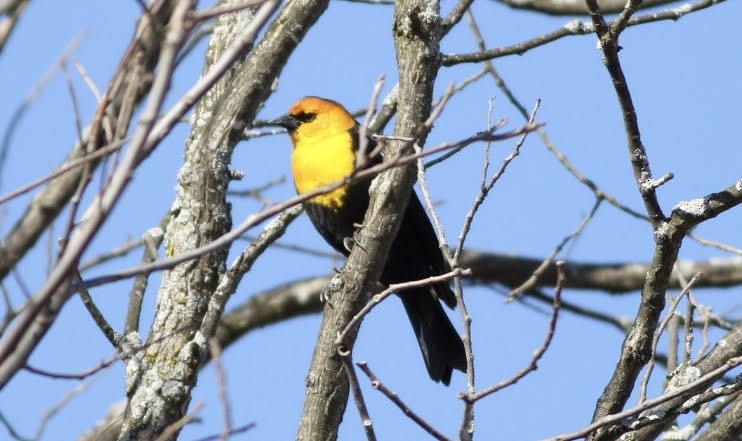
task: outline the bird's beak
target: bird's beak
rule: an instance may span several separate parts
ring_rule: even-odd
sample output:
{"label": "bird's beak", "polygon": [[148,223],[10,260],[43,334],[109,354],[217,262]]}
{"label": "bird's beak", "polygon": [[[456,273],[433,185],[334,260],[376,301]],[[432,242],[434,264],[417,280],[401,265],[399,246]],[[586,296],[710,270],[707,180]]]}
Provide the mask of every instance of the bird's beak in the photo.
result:
{"label": "bird's beak", "polygon": [[287,114],[276,119],[266,122],[266,124],[270,125],[283,127],[289,131],[295,130],[299,126],[299,122],[293,115]]}

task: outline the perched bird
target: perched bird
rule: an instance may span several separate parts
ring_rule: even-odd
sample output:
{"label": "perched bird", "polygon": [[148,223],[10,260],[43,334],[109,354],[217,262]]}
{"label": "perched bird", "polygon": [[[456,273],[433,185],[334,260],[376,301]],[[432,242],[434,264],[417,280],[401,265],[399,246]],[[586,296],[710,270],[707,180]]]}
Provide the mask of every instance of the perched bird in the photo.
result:
{"label": "perched bird", "polygon": [[[331,100],[310,96],[300,100],[291,107],[288,114],[271,122],[287,129],[293,144],[292,165],[295,187],[300,195],[351,175],[356,165],[356,155],[359,144],[359,124],[341,104]],[[466,364],[462,340],[442,308],[441,300],[452,309],[457,303],[454,294],[446,281],[426,287],[404,290],[399,294],[415,333],[430,377],[435,381],[449,385],[453,368],[465,372]],[[396,238],[391,247],[386,265],[379,281],[385,285],[421,279],[445,273],[451,270],[439,248],[436,234],[418,197],[413,190]],[[315,228],[334,249],[347,256],[358,225],[362,223],[369,204],[370,178],[338,188],[326,194],[314,197],[305,203],[305,209]],[[370,137],[367,152],[373,151],[375,143]],[[379,163],[380,159],[371,159],[371,163]]]}

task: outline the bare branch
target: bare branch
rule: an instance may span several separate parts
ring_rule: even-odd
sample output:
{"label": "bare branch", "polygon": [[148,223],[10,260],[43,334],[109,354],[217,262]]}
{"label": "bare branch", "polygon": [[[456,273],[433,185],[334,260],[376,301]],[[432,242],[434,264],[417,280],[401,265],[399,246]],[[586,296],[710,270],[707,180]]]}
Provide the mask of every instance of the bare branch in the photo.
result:
{"label": "bare branch", "polygon": [[393,294],[401,292],[407,289],[432,285],[438,282],[447,281],[457,277],[470,275],[471,271],[466,269],[456,268],[448,273],[423,279],[411,281],[403,283],[392,284],[380,293],[373,296],[369,302],[349,321],[344,329],[339,334],[336,340],[336,345],[345,345],[348,335],[352,332],[356,331],[364,317],[369,314],[371,310],[387,298]]}
{"label": "bare branch", "polygon": [[209,341],[209,352],[211,356],[211,361],[213,362],[219,386],[219,396],[223,411],[224,421],[224,426],[222,434],[220,438],[223,441],[228,441],[229,438],[233,431],[232,412],[229,396],[227,381],[227,373],[221,361],[221,348],[217,341],[213,339]]}
{"label": "bare branch", "polygon": [[[578,238],[584,229],[592,219],[600,206],[602,199],[597,199],[588,215],[584,217],[576,229],[562,240],[552,251],[550,255],[539,265],[525,282],[516,288],[512,290],[507,301],[511,301],[522,293],[532,288],[542,276],[545,271],[552,263],[556,257],[568,243]],[[557,275],[559,270],[559,266],[555,264],[557,271]]]}
{"label": "bare branch", "polygon": [[627,148],[639,191],[644,201],[646,211],[655,230],[665,218],[657,198],[656,189],[661,183],[654,180],[650,169],[649,158],[640,134],[638,119],[631,94],[620,61],[618,54],[619,49],[618,40],[620,34],[625,28],[631,15],[642,0],[630,0],[619,18],[610,25],[606,23],[598,6],[597,0],[586,0],[603,54],[603,61],[612,81],[621,109],[625,128],[627,143]]}
{"label": "bare branch", "polygon": [[[739,435],[742,430],[742,420],[739,416],[739,412],[742,411],[742,400],[740,400],[740,392],[735,395],[730,395],[730,399],[725,402],[721,402],[716,408],[708,412],[708,416],[713,420],[709,428],[693,440],[697,441],[709,441],[730,440]],[[702,415],[699,415],[699,421],[695,424],[700,428],[705,422]],[[722,413],[725,408],[727,410]]]}
{"label": "bare branch", "polygon": [[32,441],[31,438],[24,437],[20,434],[2,412],[0,412],[0,421],[6,429],[8,433],[14,440],[21,441]]}
{"label": "bare branch", "polygon": [[[548,439],[548,441],[567,441],[582,438],[589,434],[593,433],[598,429],[617,424],[645,411],[654,408],[675,398],[687,399],[699,390],[706,388],[725,373],[742,363],[742,357],[733,357],[722,365],[697,379],[681,387],[676,388],[657,398],[646,401],[640,405],[622,412],[605,416],[582,429],[571,433],[561,435]],[[676,416],[679,410],[670,412],[666,411],[661,412],[662,416],[652,416],[641,419],[635,424],[640,425],[649,423],[656,424],[659,417],[663,419]],[[721,394],[713,393],[704,395],[703,402],[713,400]],[[742,384],[735,384],[733,391],[741,390]],[[702,402],[695,398],[691,404],[696,405]]]}
{"label": "bare branch", "polygon": [[688,237],[703,245],[719,249],[720,250],[740,256],[742,256],[742,249],[732,246],[728,244],[717,241],[706,239],[699,236],[693,233],[689,233]]}
{"label": "bare branch", "polygon": [[343,345],[338,345],[338,353],[342,360],[345,372],[347,376],[355,403],[358,410],[364,432],[368,441],[375,441],[376,437],[371,418],[365,403],[360,385],[353,364],[350,351]]}
{"label": "bare branch", "polygon": [[[136,277],[129,295],[130,299],[125,322],[124,334],[127,335],[133,332],[139,332],[139,322],[142,304],[148,281],[149,273],[143,273],[136,276]],[[158,250],[164,237],[164,232],[162,228],[158,227],[154,227],[147,231],[143,237],[144,249],[141,262],[145,264],[156,260],[158,256]]]}
{"label": "bare branch", "polygon": [[531,372],[536,370],[539,362],[550,346],[555,333],[560,310],[562,305],[561,296],[566,276],[563,261],[557,261],[556,264],[559,272],[559,276],[554,291],[552,307],[552,313],[546,335],[542,344],[534,353],[528,365],[519,371],[509,379],[496,384],[476,393],[463,396],[462,397],[468,404],[472,404],[477,401],[500,390],[515,384]]}
{"label": "bare branch", "polygon": [[[645,282],[646,274],[650,268],[650,263],[638,262],[592,263],[571,261],[566,264],[567,279],[565,283],[565,288],[584,290],[598,290],[608,293],[632,293],[641,289]],[[471,249],[462,256],[461,265],[472,269],[475,283],[498,283],[512,287],[520,285],[544,262],[540,259],[477,251]],[[676,263],[685,274],[704,273],[704,278],[697,283],[696,288],[730,287],[742,284],[742,259],[737,258],[729,259],[714,259],[706,261],[694,261],[682,260]],[[555,265],[551,264],[541,274],[536,286],[541,287],[555,284],[557,273]],[[676,274],[671,274],[667,288],[682,289],[682,283]]]}
{"label": "bare branch", "polygon": [[160,435],[154,441],[168,441],[177,435],[184,426],[194,420],[197,414],[201,412],[205,406],[204,402],[195,403],[192,410],[164,429]]}
{"label": "bare branch", "polygon": [[[559,1],[549,0],[495,0],[513,8],[520,9],[552,15],[587,15],[589,11],[585,5],[585,0],[563,0]],[[622,11],[626,3],[624,0],[601,0],[600,5],[604,13],[617,13]],[[642,9],[659,6],[676,1],[674,0],[644,0],[641,6]]]}
{"label": "bare branch", "polygon": [[[84,305],[98,327],[110,342],[114,348],[119,349],[123,337],[109,324],[102,313],[95,304],[90,293],[87,289],[82,289],[79,294]],[[81,276],[79,272],[76,273],[75,278],[78,282],[81,281]]]}
{"label": "bare branch", "polygon": [[[69,287],[71,283],[70,275],[81,255],[115,205],[130,180],[132,172],[147,155],[145,142],[162,104],[169,84],[171,71],[179,41],[184,39],[188,31],[180,26],[171,26],[168,31],[173,45],[164,45],[158,72],[153,81],[152,92],[148,106],[142,113],[141,118],[142,123],[133,137],[130,149],[102,194],[92,203],[67,243],[67,247],[43,286],[34,296],[34,303],[18,317],[19,323],[0,345],[0,386],[5,385],[25,362],[39,340],[44,335],[71,294]],[[73,179],[71,189],[75,192],[78,182]],[[149,145],[150,151],[155,146]]]}
{"label": "bare branch", "polygon": [[0,14],[8,16],[4,20],[0,21],[0,54],[1,54],[14,29],[23,13],[30,2],[30,0],[10,0],[5,3],[0,11]]}
{"label": "bare branch", "polygon": [[[683,290],[672,302],[664,320],[660,324],[653,338],[652,344],[650,361],[648,362],[644,378],[641,383],[639,403],[640,404],[646,400],[648,384],[654,367],[654,361],[657,351],[657,347],[660,338],[663,332],[675,315],[675,312],[679,303],[702,276],[702,273],[696,273],[693,277],[687,284]],[[692,314],[686,321],[688,329],[692,330]],[[690,360],[686,359],[684,363],[690,363]],[[692,336],[692,331],[686,334]]]}
{"label": "bare branch", "polygon": [[[23,101],[13,113],[4,131],[0,145],[0,178],[5,173],[2,173],[8,153],[12,143],[16,128],[25,114],[41,93],[56,75],[57,73],[77,49],[87,35],[87,32],[83,32],[72,39],[60,56],[28,94]],[[6,39],[14,27],[20,14],[24,11],[29,2],[25,0],[16,0],[13,5],[9,4],[8,7],[12,7],[10,19],[0,21],[0,53],[2,53]],[[2,181],[0,180],[0,188],[2,188]]]}
{"label": "bare branch", "polygon": [[[515,45],[467,54],[443,55],[442,66],[446,67],[462,63],[474,63],[512,55],[522,55],[528,51],[568,36],[583,35],[594,33],[596,29],[594,25],[579,20],[575,20],[565,24],[562,28]],[[651,13],[630,19],[627,23],[628,27],[665,20],[676,20],[690,13],[698,11],[723,2],[724,0],[703,0],[689,6],[685,5],[659,13]]]}
{"label": "bare branch", "polygon": [[33,440],[41,440],[46,429],[51,420],[70,403],[73,399],[86,391],[92,384],[95,379],[92,379],[78,385],[64,396],[57,402],[52,405],[49,409],[45,410],[42,417]]}
{"label": "bare branch", "polygon": [[474,0],[459,0],[459,1],[448,16],[442,21],[441,25],[443,34],[445,35],[458,24],[461,19],[465,13],[470,12],[470,7]]}
{"label": "bare branch", "polygon": [[398,395],[386,387],[375,375],[368,366],[366,362],[358,362],[357,364],[362,371],[368,376],[372,383],[372,387],[380,391],[388,398],[408,417],[435,439],[441,441],[451,441],[450,439],[431,426],[426,420],[410,409]]}
{"label": "bare branch", "polygon": [[[655,234],[656,246],[652,264],[647,274],[642,293],[642,302],[633,325],[623,344],[621,356],[611,379],[599,400],[592,421],[602,420],[607,415],[619,413],[631,394],[636,379],[639,373],[650,359],[652,337],[659,323],[659,316],[665,305],[664,298],[681,243],[688,231],[700,223],[742,203],[742,179],[721,192],[710,194],[703,198],[679,203],[673,210],[669,220],[658,225]],[[604,430],[591,434],[590,440],[601,440],[608,435]],[[662,428],[657,424],[654,428]]]}

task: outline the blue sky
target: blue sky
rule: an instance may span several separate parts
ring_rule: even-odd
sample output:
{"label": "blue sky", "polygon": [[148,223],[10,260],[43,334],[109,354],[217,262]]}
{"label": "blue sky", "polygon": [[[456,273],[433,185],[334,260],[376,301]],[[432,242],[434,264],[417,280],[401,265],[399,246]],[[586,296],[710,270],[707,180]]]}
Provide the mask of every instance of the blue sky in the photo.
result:
{"label": "blue sky", "polygon": [[[737,18],[742,16],[741,2],[727,2],[683,18],[631,28],[621,36],[621,59],[633,94],[643,138],[656,177],[672,171],[676,177],[658,191],[666,214],[676,203],[720,190],[738,179],[742,155],[736,135],[741,94]],[[569,37],[520,55],[494,61],[513,92],[530,108],[538,97],[543,101],[538,116],[554,142],[582,172],[626,205],[643,212],[628,159],[620,112],[594,36]],[[536,371],[517,385],[483,401],[477,412],[477,431],[481,439],[538,439],[577,429],[588,423],[596,400],[613,370],[623,335],[609,327],[564,312],[553,344]],[[275,118],[303,95],[318,95],[342,101],[352,111],[367,105],[376,78],[386,75],[385,95],[396,82],[391,25],[392,7],[335,1],[294,55],[260,117]],[[14,111],[76,35],[85,35],[74,54],[100,89],[104,89],[132,32],[140,7],[134,2],[81,1],[63,8],[50,0],[33,1],[0,59],[2,82],[0,121],[4,131]],[[542,258],[580,223],[593,204],[593,195],[565,171],[537,138],[532,135],[479,214],[467,243],[470,248]],[[316,314],[252,332],[223,354],[235,425],[257,422],[254,432],[234,439],[290,439],[295,436],[303,401],[305,378],[320,319]],[[364,322],[355,351],[356,360],[367,360],[380,378],[444,433],[455,436],[463,408],[455,395],[465,388],[465,376],[456,373],[449,388],[430,382],[399,301],[391,297]],[[508,377],[525,365],[544,337],[549,318],[544,309],[504,303],[501,289],[471,288],[465,292],[472,315],[479,388]],[[57,73],[18,124],[2,175],[1,194],[51,171],[66,155],[76,139],[75,122],[64,76]],[[142,166],[115,212],[85,256],[89,258],[140,236],[158,223],[170,205],[189,127],[182,123]],[[110,358],[115,353],[79,303],[73,298],[30,361],[34,366],[60,372],[80,372]],[[580,238],[560,256],[568,260],[602,262],[648,262],[654,246],[650,226],[605,204]],[[454,244],[464,217],[478,191],[484,145],[475,145],[428,173],[428,182],[450,241]],[[523,120],[487,76],[453,98],[428,140],[428,146],[468,136],[487,127],[488,99],[494,98],[494,119],[509,118],[508,129],[520,126]],[[72,439],[88,429],[124,392],[123,368],[120,362],[98,376],[50,422],[44,439]],[[81,383],[50,380],[22,373],[0,395],[0,410],[26,437],[35,432],[40,415]],[[237,305],[256,293],[287,281],[329,273],[340,262],[274,249],[259,260],[229,304]],[[477,2],[473,9],[490,48],[512,44],[554,30],[571,20],[512,10],[493,2]],[[290,145],[285,135],[242,143],[236,148],[232,166],[247,174],[233,189],[252,188],[289,173]],[[205,402],[200,422],[186,428],[180,439],[189,440],[221,431],[222,417],[215,371],[207,366],[200,378],[192,403]],[[420,439],[424,434],[361,379],[380,439]],[[587,292],[566,292],[566,299],[605,312],[633,318],[638,302],[638,295],[612,296]],[[121,330],[130,281],[96,289],[92,294],[113,325]],[[742,247],[738,209],[698,227],[697,234]],[[17,275],[33,291],[42,284],[46,270],[45,245],[24,259]],[[172,104],[201,73],[202,52],[196,51],[179,69],[168,101]],[[283,241],[329,251],[304,216],[292,225]],[[737,289],[697,291],[698,298],[719,313],[735,313]],[[464,22],[442,44],[443,53],[472,52],[477,46]],[[474,64],[442,69],[437,84],[438,94],[479,70]],[[84,123],[90,119],[96,103],[73,66],[69,66]],[[24,196],[0,207],[0,233],[6,234],[32,195]],[[681,260],[726,257],[722,252],[688,241],[681,250]],[[364,439],[355,410],[350,406],[341,430],[341,439]],[[160,276],[151,278],[142,323],[143,334],[149,327]],[[254,201],[234,199],[235,224],[260,207]],[[136,264],[138,253],[95,269],[96,275]],[[294,195],[291,180],[264,193],[276,202]],[[494,168],[512,150],[513,141],[492,145]],[[24,297],[13,277],[4,283],[17,305]],[[659,393],[664,373],[658,372],[651,393]],[[63,225],[42,240],[55,241]],[[445,1],[444,12],[454,5]]]}

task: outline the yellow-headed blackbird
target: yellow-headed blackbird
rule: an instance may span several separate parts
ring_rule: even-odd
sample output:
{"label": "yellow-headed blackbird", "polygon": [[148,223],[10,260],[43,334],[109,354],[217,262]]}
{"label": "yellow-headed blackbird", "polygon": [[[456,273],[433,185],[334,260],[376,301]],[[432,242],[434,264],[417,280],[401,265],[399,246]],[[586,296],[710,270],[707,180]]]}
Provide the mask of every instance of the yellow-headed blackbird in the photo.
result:
{"label": "yellow-headed blackbird", "polygon": [[[345,108],[335,101],[311,96],[302,99],[292,106],[288,114],[272,122],[287,129],[293,143],[292,166],[295,184],[298,194],[308,192],[351,175],[356,165],[356,153],[358,149],[359,125]],[[439,300],[451,307],[455,307],[456,299],[448,284],[443,282],[426,287],[404,290],[399,294],[414,330],[429,374],[434,381],[449,384],[453,368],[465,372],[466,364],[462,340],[445,313]],[[391,247],[386,265],[379,281],[385,285],[421,279],[445,273],[450,269],[439,248],[436,234],[420,201],[413,190],[396,238]],[[362,223],[369,204],[369,192],[370,180],[363,180],[313,198],[305,203],[305,209],[314,226],[327,242],[346,257],[350,253],[346,246],[353,237],[357,226]],[[374,149],[374,141],[369,138],[368,152]]]}

